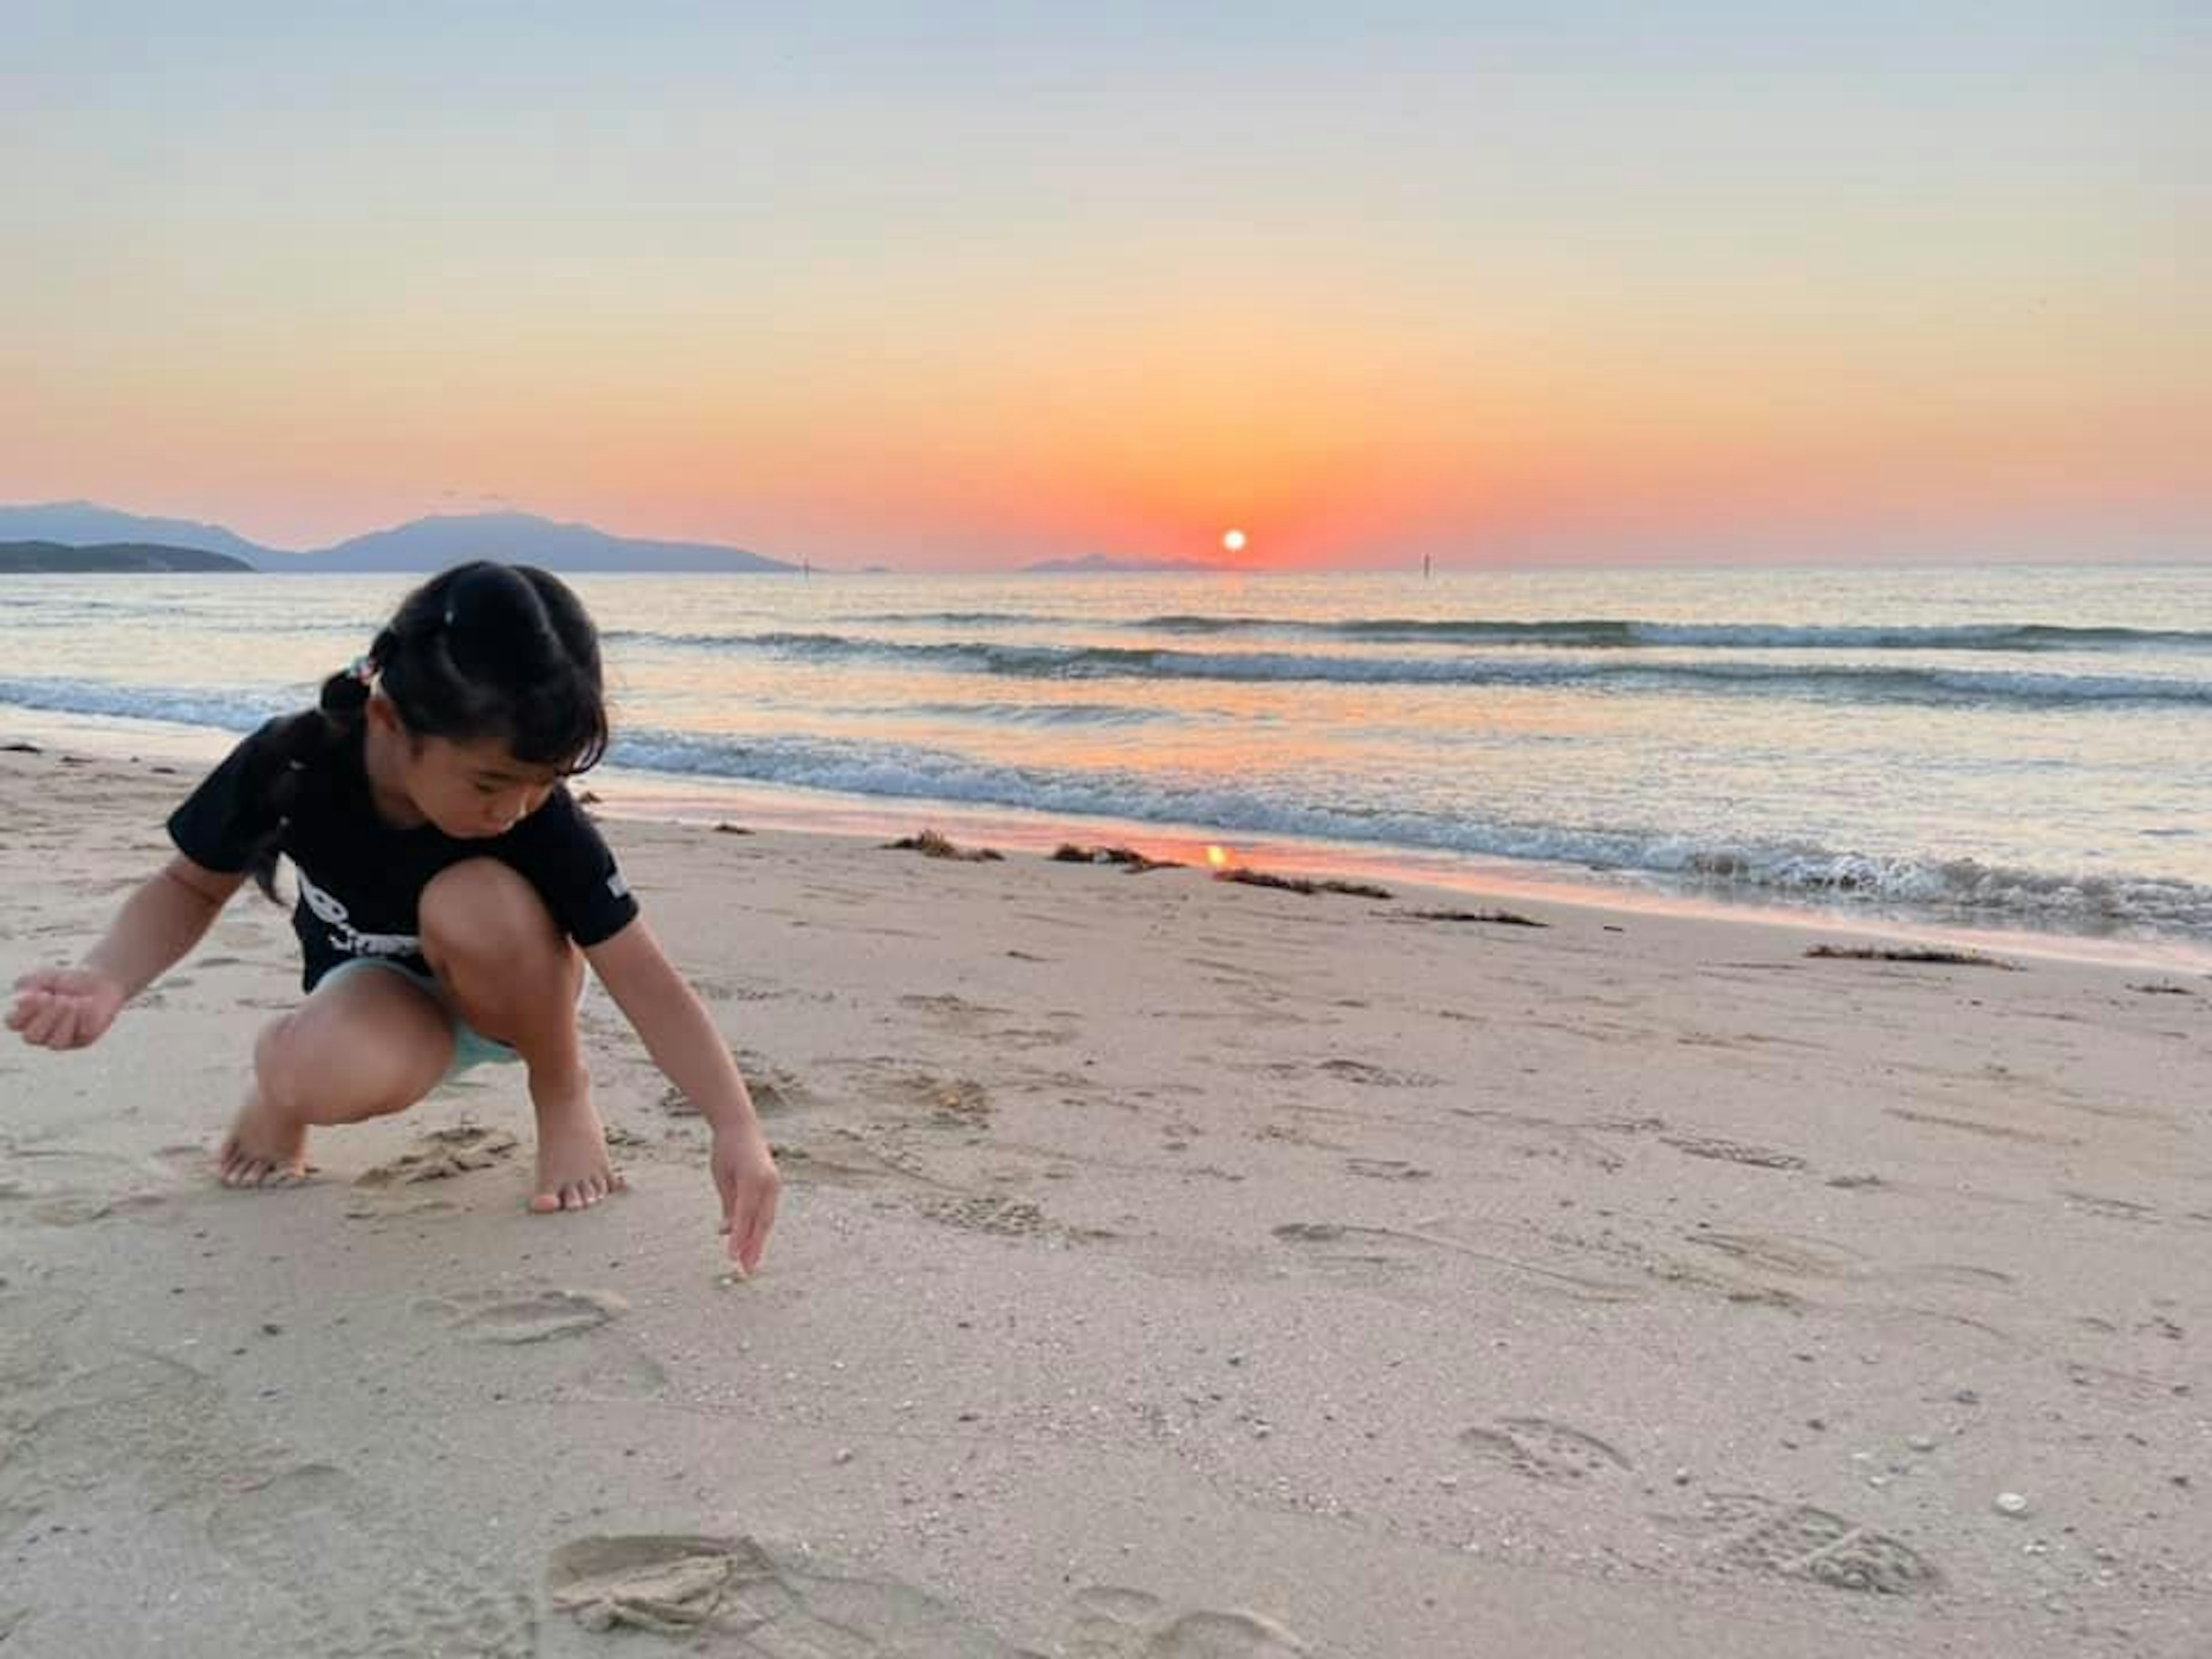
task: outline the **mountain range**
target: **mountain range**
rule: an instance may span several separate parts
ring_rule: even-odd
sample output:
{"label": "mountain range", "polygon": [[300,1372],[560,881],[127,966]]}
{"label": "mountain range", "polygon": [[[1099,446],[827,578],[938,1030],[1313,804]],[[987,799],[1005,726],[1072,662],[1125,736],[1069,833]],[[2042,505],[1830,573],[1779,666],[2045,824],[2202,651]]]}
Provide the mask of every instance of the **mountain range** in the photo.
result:
{"label": "mountain range", "polygon": [[621,537],[588,526],[511,512],[431,515],[314,550],[291,552],[257,544],[220,526],[131,514],[83,501],[0,507],[0,541],[43,542],[79,548],[119,544],[150,544],[224,554],[263,571],[429,573],[475,556],[532,564],[557,572],[797,572],[800,567],[731,546]]}

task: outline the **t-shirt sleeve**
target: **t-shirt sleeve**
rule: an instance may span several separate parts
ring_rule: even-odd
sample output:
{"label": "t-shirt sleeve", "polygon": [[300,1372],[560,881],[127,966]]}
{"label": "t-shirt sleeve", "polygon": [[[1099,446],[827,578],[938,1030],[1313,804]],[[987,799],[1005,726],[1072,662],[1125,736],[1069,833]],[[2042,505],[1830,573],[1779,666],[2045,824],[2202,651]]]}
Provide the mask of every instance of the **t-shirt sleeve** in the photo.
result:
{"label": "t-shirt sleeve", "polygon": [[557,789],[514,834],[509,850],[510,860],[537,889],[556,923],[580,946],[588,947],[610,940],[641,913],[605,839],[563,787]]}
{"label": "t-shirt sleeve", "polygon": [[257,849],[280,826],[276,809],[268,799],[266,784],[272,720],[243,740],[170,816],[167,826],[171,839],[180,853],[207,869],[225,873],[240,873],[247,868]]}

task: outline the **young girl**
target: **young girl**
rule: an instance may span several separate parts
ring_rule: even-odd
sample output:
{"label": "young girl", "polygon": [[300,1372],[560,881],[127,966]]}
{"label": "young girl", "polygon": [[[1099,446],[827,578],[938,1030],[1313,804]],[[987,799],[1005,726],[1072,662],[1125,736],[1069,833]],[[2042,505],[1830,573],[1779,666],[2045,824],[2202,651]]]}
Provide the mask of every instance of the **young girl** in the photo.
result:
{"label": "young girl", "polygon": [[646,927],[608,848],[561,781],[597,763],[609,740],[596,630],[574,594],[544,570],[477,562],[446,571],[410,595],[362,659],[325,684],[318,708],[270,721],[242,742],[168,820],[178,855],[135,893],[80,967],[26,975],[6,1023],[33,1044],[73,1049],[97,1041],[126,1002],[188,954],[249,874],[273,900],[277,854],[292,859],[300,893],[292,919],[304,951],[303,1004],[262,1029],[253,1049],[254,1083],[218,1154],[224,1184],[252,1188],[303,1176],[307,1129],[403,1111],[458,1071],[489,1060],[524,1063],[538,1132],[533,1211],[586,1209],[618,1188],[581,1051],[576,1012],[587,961],[662,1071],[698,1107],[714,1131],[711,1164],[732,1263],[747,1273],[759,1262],[775,1212],[780,1176],[727,1044]]}

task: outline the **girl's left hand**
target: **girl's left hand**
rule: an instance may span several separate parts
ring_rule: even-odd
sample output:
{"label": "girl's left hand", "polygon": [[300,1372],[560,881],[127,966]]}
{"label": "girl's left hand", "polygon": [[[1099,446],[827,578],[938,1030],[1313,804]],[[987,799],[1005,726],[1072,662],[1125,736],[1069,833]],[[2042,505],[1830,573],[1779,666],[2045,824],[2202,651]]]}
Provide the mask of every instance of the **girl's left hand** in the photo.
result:
{"label": "girl's left hand", "polygon": [[748,1277],[756,1270],[763,1256],[776,1211],[781,1178],[765,1139],[756,1125],[715,1133],[710,1164],[724,1212],[720,1230],[728,1236],[728,1255],[736,1271]]}

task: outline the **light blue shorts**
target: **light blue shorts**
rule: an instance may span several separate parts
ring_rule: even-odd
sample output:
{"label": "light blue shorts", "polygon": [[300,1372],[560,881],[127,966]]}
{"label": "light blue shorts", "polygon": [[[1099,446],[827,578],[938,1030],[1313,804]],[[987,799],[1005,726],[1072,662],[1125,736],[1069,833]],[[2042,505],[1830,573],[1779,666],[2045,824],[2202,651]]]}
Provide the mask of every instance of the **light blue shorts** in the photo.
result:
{"label": "light blue shorts", "polygon": [[448,1015],[454,1039],[454,1054],[441,1081],[450,1081],[477,1066],[520,1062],[520,1054],[505,1042],[483,1036],[467,1024],[436,978],[391,958],[363,957],[349,959],[331,968],[318,983],[318,988],[348,975],[363,971],[381,971],[394,974],[421,988],[435,1000]]}

